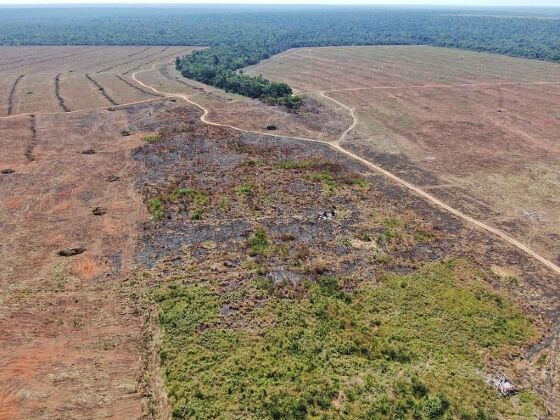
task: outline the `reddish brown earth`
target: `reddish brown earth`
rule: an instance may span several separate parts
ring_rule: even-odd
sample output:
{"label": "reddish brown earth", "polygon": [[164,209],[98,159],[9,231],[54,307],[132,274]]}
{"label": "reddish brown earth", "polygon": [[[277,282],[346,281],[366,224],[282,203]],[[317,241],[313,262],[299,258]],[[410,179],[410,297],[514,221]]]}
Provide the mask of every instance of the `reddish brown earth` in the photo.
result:
{"label": "reddish brown earth", "polygon": [[[120,131],[139,119],[146,120],[173,102],[160,101],[120,109],[35,117],[36,137],[32,142],[31,116],[0,120],[0,147],[8,152],[0,156],[0,168],[15,171],[0,176],[0,223],[2,231],[0,285],[2,291],[0,311],[0,418],[63,418],[90,417],[139,418],[145,413],[147,402],[142,388],[146,361],[141,352],[146,331],[145,316],[139,313],[131,291],[123,282],[135,268],[135,250],[141,224],[147,217],[145,207],[133,184],[142,166],[131,158],[131,150],[141,144],[140,133],[123,138]],[[83,254],[67,257],[58,256],[58,250],[85,247]],[[95,207],[102,207],[107,213],[99,216],[91,214]],[[108,182],[109,176],[118,176],[119,180]],[[90,148],[95,154],[82,154]]]}
{"label": "reddish brown earth", "polygon": [[45,113],[71,111],[111,105],[115,102],[121,104],[155,98],[151,93],[143,91],[130,82],[130,74],[139,69],[149,67],[154,63],[168,62],[193,50],[193,47],[169,46],[53,46],[31,47],[7,47],[0,47],[0,72],[2,76],[0,83],[0,117],[28,113]]}

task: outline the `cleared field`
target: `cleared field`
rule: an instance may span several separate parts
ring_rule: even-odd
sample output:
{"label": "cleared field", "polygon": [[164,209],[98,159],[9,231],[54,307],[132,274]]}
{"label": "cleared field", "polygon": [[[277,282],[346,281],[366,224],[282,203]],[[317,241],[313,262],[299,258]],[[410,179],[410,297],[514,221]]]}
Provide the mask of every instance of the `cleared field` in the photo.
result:
{"label": "cleared field", "polygon": [[332,103],[321,101],[319,95],[309,94],[299,113],[292,113],[282,107],[266,106],[260,101],[234,94],[230,94],[218,89],[184,78],[175,68],[171,63],[136,73],[137,79],[161,92],[186,95],[196,102],[209,110],[208,120],[257,132],[268,131],[267,127],[271,126],[275,127],[270,133],[298,137],[307,137],[322,140],[336,139],[352,121],[348,114]]}
{"label": "cleared field", "polygon": [[[0,244],[0,400],[0,418],[167,418],[171,410],[180,416],[248,418],[313,416],[371,418],[383,413],[396,418],[407,412],[447,413],[448,417],[554,417],[559,402],[557,368],[560,358],[557,324],[560,293],[556,275],[526,254],[425,199],[328,143],[343,138],[356,121],[341,103],[353,97],[351,92],[310,92],[298,114],[182,79],[175,70],[167,48],[135,49],[125,57],[77,71],[15,74],[8,85],[10,117],[0,118],[0,224],[4,240]],[[357,136],[371,127],[360,119],[358,128],[349,133],[347,145],[373,161],[383,156],[411,156],[410,160],[386,160],[400,176],[414,175],[424,189],[429,175],[433,185],[441,185],[434,171],[419,170],[422,160],[399,151],[381,154],[370,148],[371,136]],[[503,374],[521,391],[505,399],[485,381]],[[428,136],[422,141],[441,155],[441,162],[453,162]],[[16,114],[22,110],[54,107],[54,114]],[[446,175],[467,181],[470,171],[459,168]],[[175,328],[194,319],[205,321],[199,328]],[[385,125],[390,126],[392,107],[387,107]],[[63,54],[72,57],[82,50],[69,48]],[[411,99],[410,113],[420,107]],[[34,94],[21,98],[22,88]],[[50,84],[40,83],[44,73]]]}
{"label": "cleared field", "polygon": [[279,55],[246,71],[251,74],[262,74],[266,77],[287,82],[302,92],[324,92],[324,101],[336,101],[353,109],[357,123],[344,139],[344,144],[402,177],[426,188],[446,201],[513,234],[556,262],[560,260],[560,65],[542,62],[440,48],[400,47],[344,47],[297,49]]}
{"label": "cleared field", "polygon": [[[0,178],[0,229],[4,239],[0,247],[0,372],[0,418],[141,418],[145,404],[139,373],[146,370],[140,355],[145,327],[125,282],[136,267],[135,252],[141,223],[147,218],[145,207],[133,183],[142,172],[141,164],[133,159],[132,150],[146,143],[142,139],[168,110],[177,107],[176,103],[159,98],[155,101],[120,107],[111,112],[106,109],[48,115],[24,115],[0,120]],[[138,128],[130,135],[123,138],[121,131],[135,125],[137,120],[149,126],[147,133]],[[80,254],[70,257],[60,256],[59,250],[83,247]],[[91,211],[98,207],[104,210],[100,215]]]}
{"label": "cleared field", "polygon": [[167,62],[192,50],[190,47],[164,47],[160,46],[146,47],[95,46],[73,47],[55,46],[57,47],[0,47],[0,71],[3,76],[0,82],[0,116],[5,116],[29,113],[38,113],[61,112],[134,102],[154,98],[153,94],[144,91],[131,82],[130,73],[148,67],[155,63]]}
{"label": "cleared field", "polygon": [[247,68],[246,72],[252,74],[262,74],[275,80],[289,81],[292,87],[302,90],[315,90],[368,87],[379,86],[385,88],[445,83],[445,84],[513,82],[560,81],[560,66],[550,63],[465,51],[422,46],[375,46],[373,47],[333,47],[293,49],[273,57],[255,66]]}

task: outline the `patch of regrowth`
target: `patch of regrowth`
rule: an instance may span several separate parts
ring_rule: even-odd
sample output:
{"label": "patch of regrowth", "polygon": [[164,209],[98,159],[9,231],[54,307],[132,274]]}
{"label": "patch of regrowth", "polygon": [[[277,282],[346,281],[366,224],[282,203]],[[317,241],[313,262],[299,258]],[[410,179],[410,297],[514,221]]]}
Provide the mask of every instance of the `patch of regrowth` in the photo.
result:
{"label": "patch of regrowth", "polygon": [[150,135],[143,137],[143,140],[148,143],[154,143],[160,141],[162,138],[162,136],[157,134],[155,135]]}
{"label": "patch of regrowth", "polygon": [[194,127],[191,125],[184,123],[180,125],[178,131],[181,133],[189,133],[194,131]]}
{"label": "patch of regrowth", "polygon": [[285,160],[275,164],[275,168],[286,170],[293,170],[298,169],[300,170],[313,168],[317,166],[317,162],[312,160],[299,160],[293,161],[289,160]]}
{"label": "patch of regrowth", "polygon": [[254,188],[253,184],[247,183],[236,186],[234,189],[235,193],[240,196],[245,196],[249,195],[253,192]]}
{"label": "patch of regrowth", "polygon": [[189,215],[192,220],[201,220],[204,208],[208,202],[208,195],[204,192],[199,191],[192,188],[178,188],[169,194],[168,199],[172,202],[177,202],[184,198],[186,198],[196,207],[190,211]]}
{"label": "patch of regrowth", "polygon": [[241,166],[250,166],[248,167],[257,166],[263,166],[265,165],[265,161],[260,159],[250,159],[243,161],[241,164]]}
{"label": "patch of regrowth", "polygon": [[220,201],[219,206],[220,210],[224,213],[228,213],[231,209],[231,201],[229,198],[225,197]]}
{"label": "patch of regrowth", "polygon": [[204,192],[196,190],[192,188],[181,188],[174,190],[169,196],[170,201],[177,201],[181,198],[186,197],[190,199],[193,203],[201,207],[203,207],[207,204],[208,200],[208,195]]}
{"label": "patch of regrowth", "polygon": [[[543,414],[539,400],[528,391],[504,399],[484,381],[484,356],[503,357],[535,337],[535,329],[513,304],[492,292],[483,280],[467,264],[449,262],[430,265],[411,275],[388,275],[376,283],[364,282],[356,289],[348,290],[341,279],[328,276],[305,282],[304,292],[281,297],[268,293],[275,285],[264,276],[249,285],[246,293],[224,297],[215,284],[205,286],[163,285],[153,293],[159,307],[163,336],[161,348],[161,366],[174,418],[342,418],[452,418],[537,417]],[[266,303],[244,313],[233,325],[220,311],[224,304],[234,308],[258,293]],[[267,235],[261,235],[255,242],[263,246]]]}
{"label": "patch of regrowth", "polygon": [[352,178],[348,181],[351,185],[355,185],[361,188],[366,188],[370,186],[370,183],[366,180],[362,178]]}
{"label": "patch of regrowth", "polygon": [[430,232],[422,230],[417,230],[414,234],[414,238],[415,242],[421,243],[425,243],[431,241],[436,236],[431,232]]}
{"label": "patch of regrowth", "polygon": [[262,227],[258,227],[248,240],[249,250],[250,248],[250,254],[254,256],[259,255],[265,255],[268,253],[270,244],[266,230]]}
{"label": "patch of regrowth", "polygon": [[403,221],[396,217],[387,217],[383,220],[383,224],[388,228],[398,228],[403,227],[404,224]]}
{"label": "patch of regrowth", "polygon": [[191,220],[201,220],[202,218],[202,210],[200,209],[195,209],[190,212],[190,216]]}
{"label": "patch of regrowth", "polygon": [[159,198],[153,198],[148,200],[148,209],[151,214],[153,219],[156,220],[161,220],[164,216],[164,206],[162,200]]}
{"label": "patch of regrowth", "polygon": [[325,171],[314,173],[309,175],[309,179],[314,182],[321,182],[324,192],[328,194],[332,194],[337,190],[338,184],[334,178],[330,173]]}

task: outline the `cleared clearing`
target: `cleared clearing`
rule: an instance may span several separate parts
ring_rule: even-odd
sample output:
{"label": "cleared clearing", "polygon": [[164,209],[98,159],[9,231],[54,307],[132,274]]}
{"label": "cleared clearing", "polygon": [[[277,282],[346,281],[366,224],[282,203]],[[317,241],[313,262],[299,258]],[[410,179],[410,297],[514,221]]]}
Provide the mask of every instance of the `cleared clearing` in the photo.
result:
{"label": "cleared clearing", "polygon": [[[552,410],[559,402],[556,374],[548,374],[558,361],[557,332],[548,328],[558,316],[558,289],[554,274],[543,265],[498,238],[472,226],[421,191],[443,185],[455,192],[456,181],[442,182],[432,173],[430,186],[422,182],[429,172],[410,159],[406,168],[390,167],[399,177],[386,174],[375,163],[378,156],[366,148],[354,151],[362,128],[362,114],[344,104],[353,91],[311,91],[299,115],[180,78],[170,62],[175,51],[166,47],[138,47],[88,68],[73,72],[53,71],[43,85],[35,79],[29,85],[42,95],[25,103],[15,92],[17,110],[53,105],[55,115],[23,115],[0,118],[2,167],[13,171],[4,173],[0,214],[7,238],[0,250],[4,268],[0,270],[0,324],[7,332],[0,342],[5,349],[0,360],[0,417],[97,417],[138,418],[154,412],[164,417],[166,411],[154,408],[161,391],[151,380],[155,359],[143,344],[150,342],[148,312],[140,297],[143,288],[175,278],[212,285],[230,312],[223,325],[236,334],[249,326],[252,335],[275,320],[254,316],[253,306],[275,315],[274,306],[261,306],[261,286],[253,287],[254,281],[284,271],[315,280],[324,273],[345,277],[345,293],[367,279],[374,286],[363,302],[371,306],[344,306],[341,314],[356,311],[357,326],[389,301],[396,305],[382,322],[418,334],[429,343],[443,309],[457,325],[437,327],[436,341],[455,356],[465,349],[464,341],[450,341],[447,332],[474,327],[475,337],[506,316],[523,328],[515,340],[506,340],[503,354],[485,352],[486,343],[501,339],[493,336],[474,346],[468,364],[457,358],[458,373],[444,383],[453,405],[465,404],[470,414],[481,403],[500,413],[546,415],[540,399]],[[459,257],[474,262],[471,268],[451,273],[459,281],[442,288],[442,273],[436,273],[430,286],[421,275],[401,276],[385,286],[379,305],[374,298],[386,270],[404,274],[418,269],[423,262]],[[440,389],[441,376],[434,364],[449,372],[431,345],[417,351],[426,357],[408,373],[421,374],[433,393]],[[196,364],[180,355],[193,344],[170,347],[168,337],[163,351],[182,358],[162,360],[165,378],[176,369],[188,374],[179,384],[200,383],[199,372],[189,372]],[[503,399],[484,383],[482,372],[504,372],[525,390],[510,399]],[[236,371],[213,354],[209,386],[226,384]],[[236,338],[211,349],[235,357],[261,347]],[[271,377],[258,359],[251,356],[241,366],[256,364],[257,377],[240,386],[243,392]],[[278,316],[294,311],[294,320],[306,319],[306,303],[286,299],[291,292],[281,298],[288,306]],[[327,392],[325,401],[336,413],[345,402],[343,393]],[[206,401],[216,409],[233,394],[225,389]],[[479,286],[489,290],[482,300],[481,324],[472,323],[473,307],[480,308]],[[199,398],[170,386],[168,396],[175,409],[176,398],[187,394],[189,404]],[[402,360],[390,360],[395,371],[383,371],[390,381],[400,379]],[[84,253],[69,258],[61,257],[57,250],[83,245]],[[288,372],[287,386],[294,383],[291,363],[266,357]],[[134,274],[137,264],[156,262],[153,273]],[[474,299],[454,294],[474,280]],[[264,225],[264,246],[247,233]],[[322,221],[316,214],[336,207],[335,219]],[[200,310],[218,313],[224,305],[196,305]],[[227,414],[246,411],[250,403],[220,411]],[[456,301],[471,302],[463,313],[457,318]],[[341,370],[354,378],[365,373],[357,357],[358,371]],[[472,398],[465,403],[464,378],[468,378]],[[419,175],[411,184],[422,186],[418,192],[404,181],[411,174]],[[318,372],[318,384],[334,376],[329,372]],[[77,57],[80,49],[69,49],[61,55]],[[422,298],[427,286],[432,287],[428,304]],[[434,321],[421,311],[436,308]],[[358,398],[353,413],[358,418],[362,405]],[[394,353],[388,346],[378,357],[386,364],[385,350]],[[426,333],[414,325],[423,318]],[[165,326],[169,338],[181,338]],[[290,389],[277,392],[290,399]],[[266,131],[266,124],[275,124],[276,130]],[[199,208],[190,208],[193,196]],[[191,341],[198,335],[185,331]],[[92,211],[102,207],[102,217]]]}
{"label": "cleared clearing", "polygon": [[281,54],[247,70],[248,74],[261,74],[270,79],[285,81],[303,93],[325,92],[326,96],[352,109],[357,117],[356,125],[345,137],[344,146],[417,185],[430,187],[433,194],[470,215],[502,229],[556,262],[560,262],[560,184],[558,180],[560,161],[560,65],[551,63],[432,47],[385,46],[381,47],[340,47],[297,49]]}
{"label": "cleared clearing", "polygon": [[[172,61],[174,57],[183,55],[194,49],[190,47],[135,46],[131,47],[111,46],[50,46],[48,47],[0,47],[0,71],[3,76],[0,85],[0,117],[29,113],[43,113],[101,107],[117,103],[128,103],[154,98],[154,94],[143,91],[133,84],[128,76],[131,72],[150,66],[155,63]],[[88,79],[86,73],[95,83]]]}

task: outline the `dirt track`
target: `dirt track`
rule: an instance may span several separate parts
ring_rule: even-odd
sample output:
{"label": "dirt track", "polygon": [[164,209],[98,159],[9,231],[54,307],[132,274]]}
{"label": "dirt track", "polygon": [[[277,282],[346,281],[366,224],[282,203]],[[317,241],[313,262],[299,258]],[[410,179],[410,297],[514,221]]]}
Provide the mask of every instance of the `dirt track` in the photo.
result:
{"label": "dirt track", "polygon": [[421,196],[441,208],[442,208],[468,223],[499,237],[506,242],[534,258],[546,266],[557,274],[560,274],[560,267],[529,248],[514,238],[500,230],[486,224],[453,208],[427,192],[373,163],[361,157],[342,147],[340,143],[355,126],[357,123],[357,118],[352,108],[328,96],[322,91],[322,95],[326,98],[336,103],[347,110],[351,115],[353,119],[351,126],[343,132],[338,141],[334,142],[298,137],[292,137],[242,129],[242,128],[210,121],[207,118],[209,111],[206,107],[194,101],[188,96],[178,92],[166,92],[160,91],[153,87],[140,81],[136,76],[141,73],[154,70],[157,65],[153,65],[151,69],[146,69],[134,72],[132,75],[133,80],[156,93],[170,97],[174,97],[182,99],[202,110],[201,121],[210,125],[230,128],[238,131],[257,134],[264,134],[275,137],[280,137],[317,143],[323,143],[327,144],[334,149],[364,164],[371,169],[380,173]]}

